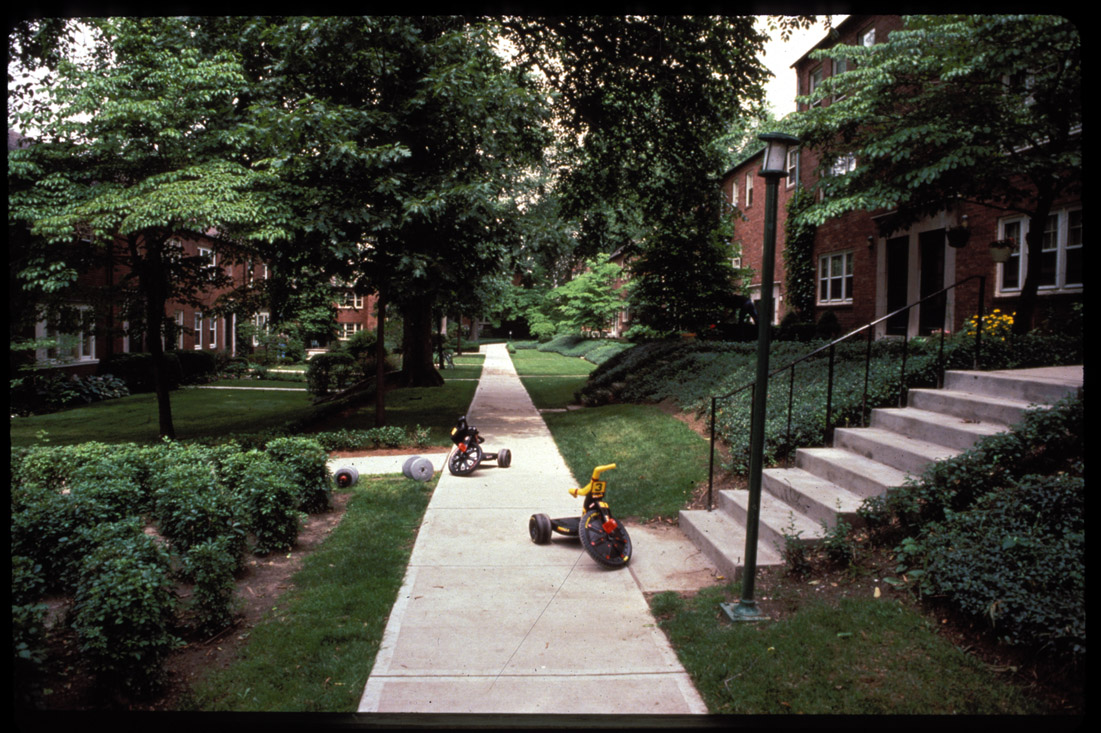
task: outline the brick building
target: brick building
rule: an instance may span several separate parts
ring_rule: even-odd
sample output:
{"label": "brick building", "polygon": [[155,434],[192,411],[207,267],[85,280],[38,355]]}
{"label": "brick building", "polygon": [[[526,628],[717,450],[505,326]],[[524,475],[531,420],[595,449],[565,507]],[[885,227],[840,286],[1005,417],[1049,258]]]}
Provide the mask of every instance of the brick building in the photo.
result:
{"label": "brick building", "polygon": [[[814,320],[831,311],[846,331],[882,317],[921,298],[974,275],[986,275],[984,312],[999,308],[1004,312],[1014,312],[1024,278],[1024,256],[1028,219],[1020,214],[1006,214],[978,204],[949,207],[902,230],[881,237],[876,212],[856,211],[826,222],[817,229],[813,249],[816,270]],[[1035,322],[1054,316],[1082,298],[1082,218],[1080,197],[1067,197],[1056,202],[1045,231],[1043,274]],[[725,195],[736,208],[734,243],[741,245],[742,266],[753,268],[755,275],[750,289],[757,300],[763,232],[763,179],[756,176],[762,159],[759,151],[729,170],[722,182]],[[900,15],[851,15],[793,65],[800,95],[809,95],[822,80],[842,71],[832,59],[812,59],[811,52],[837,44],[870,45],[885,40],[891,32],[903,26]],[[927,334],[945,327],[953,333],[977,310],[979,281],[975,279],[948,292],[946,301],[923,305],[877,326],[876,337]],[[776,274],[777,322],[785,313],[785,281],[783,252],[787,203],[796,185],[813,187],[819,159],[814,150],[803,148],[789,152],[788,178],[779,183]],[[1006,264],[994,263],[988,246],[992,241],[1012,239],[1017,247]],[[860,164],[855,160],[834,161],[830,168],[840,174]],[[961,246],[953,235],[962,225],[968,238]]]}

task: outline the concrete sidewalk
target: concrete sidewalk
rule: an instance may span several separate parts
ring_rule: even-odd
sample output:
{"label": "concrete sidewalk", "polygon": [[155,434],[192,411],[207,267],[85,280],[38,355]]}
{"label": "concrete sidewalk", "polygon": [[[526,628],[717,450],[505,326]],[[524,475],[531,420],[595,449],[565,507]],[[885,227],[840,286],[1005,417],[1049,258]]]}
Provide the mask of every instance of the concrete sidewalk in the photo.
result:
{"label": "concrete sidewalk", "polygon": [[[550,545],[534,545],[528,536],[528,518],[536,511],[564,517],[580,513],[581,500],[570,496],[567,489],[576,486],[550,434],[518,378],[504,345],[491,345],[467,419],[481,431],[488,452],[508,447],[513,453],[512,467],[503,469],[488,461],[466,478],[447,473],[442,455],[429,456],[437,470],[444,471],[429,504],[358,712],[521,714],[533,713],[704,714],[707,709],[649,611],[642,590],[678,589],[684,583],[697,587],[718,581],[691,543],[657,529],[631,528],[634,556],[628,568],[608,571],[595,563],[575,541],[557,535]],[[609,498],[615,503],[615,474],[609,471]],[[396,457],[397,472],[404,457]]]}

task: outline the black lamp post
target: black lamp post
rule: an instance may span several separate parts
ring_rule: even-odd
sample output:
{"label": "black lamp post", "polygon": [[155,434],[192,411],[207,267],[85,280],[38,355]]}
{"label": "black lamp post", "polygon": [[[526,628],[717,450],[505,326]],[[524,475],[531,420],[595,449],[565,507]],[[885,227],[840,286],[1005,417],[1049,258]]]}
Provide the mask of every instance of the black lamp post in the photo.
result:
{"label": "black lamp post", "polygon": [[758,312],[758,328],[757,372],[753,394],[749,478],[749,503],[746,526],[745,564],[743,570],[743,589],[738,604],[721,604],[722,609],[732,620],[741,621],[763,620],[767,618],[758,609],[754,595],[764,447],[764,437],[769,365],[770,328],[774,313],[773,284],[776,237],[778,185],[780,179],[787,176],[786,162],[789,148],[799,143],[798,138],[780,133],[766,133],[758,136],[766,145],[763,162],[758,174],[766,180],[764,235],[761,273],[761,293]]}

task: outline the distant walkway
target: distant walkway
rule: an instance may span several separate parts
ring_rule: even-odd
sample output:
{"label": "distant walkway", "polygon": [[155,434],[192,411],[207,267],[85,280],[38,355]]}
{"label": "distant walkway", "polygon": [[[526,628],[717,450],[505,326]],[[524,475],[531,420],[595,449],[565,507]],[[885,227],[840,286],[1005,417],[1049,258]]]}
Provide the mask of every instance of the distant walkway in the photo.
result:
{"label": "distant walkway", "polygon": [[[484,346],[487,357],[467,419],[483,433],[487,452],[509,447],[513,455],[511,467],[502,469],[490,461],[465,478],[450,475],[437,455],[430,458],[442,474],[422,522],[401,588],[359,706],[359,712],[399,713],[570,714],[703,714],[707,709],[653,617],[630,569],[606,570],[596,564],[574,541],[559,537],[549,545],[534,545],[528,535],[528,517],[537,511],[556,516],[579,515],[581,502],[567,493],[575,483],[543,421],[520,382],[504,345]],[[646,552],[645,532],[639,532],[634,551]]]}

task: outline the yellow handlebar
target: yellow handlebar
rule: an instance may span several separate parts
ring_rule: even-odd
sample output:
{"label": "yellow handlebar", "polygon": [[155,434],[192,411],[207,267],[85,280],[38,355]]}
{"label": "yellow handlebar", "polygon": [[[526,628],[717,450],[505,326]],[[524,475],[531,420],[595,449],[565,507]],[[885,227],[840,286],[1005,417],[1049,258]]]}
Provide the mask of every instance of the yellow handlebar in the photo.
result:
{"label": "yellow handlebar", "polygon": [[603,484],[600,480],[600,476],[604,471],[616,468],[616,463],[594,467],[590,482],[584,487],[580,488],[570,489],[569,492],[572,496],[587,495],[593,490],[595,484],[600,483],[600,488],[598,492],[595,496],[601,496],[604,489]]}
{"label": "yellow handlebar", "polygon": [[615,463],[610,463],[612,464],[608,464],[596,467],[593,469],[592,478],[593,481],[599,480],[601,473],[607,470],[615,469],[617,467]]}

